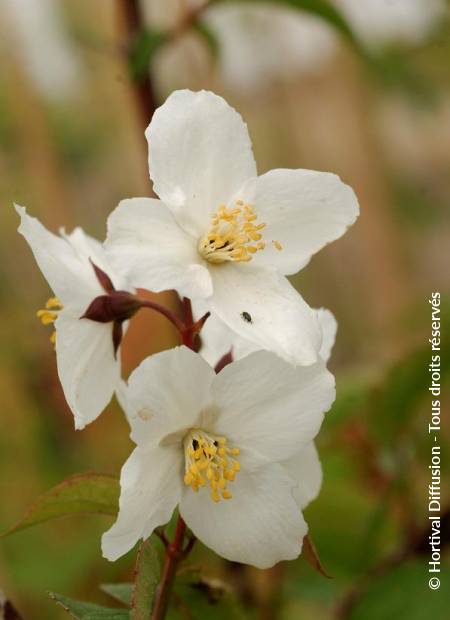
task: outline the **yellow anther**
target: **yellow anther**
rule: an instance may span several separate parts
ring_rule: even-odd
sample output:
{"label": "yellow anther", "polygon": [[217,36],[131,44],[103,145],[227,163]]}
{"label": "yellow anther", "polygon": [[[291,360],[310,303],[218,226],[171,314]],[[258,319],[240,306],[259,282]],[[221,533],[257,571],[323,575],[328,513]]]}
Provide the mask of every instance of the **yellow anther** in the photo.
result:
{"label": "yellow anther", "polygon": [[272,240],[272,243],[277,250],[280,251],[283,249],[283,248],[280,242],[276,240]]}
{"label": "yellow anther", "polygon": [[192,429],[187,435],[184,440],[186,464],[183,480],[186,485],[191,487],[194,492],[198,492],[199,488],[209,486],[212,501],[219,502],[221,498],[230,499],[231,495],[227,489],[227,483],[234,480],[236,472],[240,470],[240,465],[235,457],[240,453],[239,448],[227,447],[227,438],[215,436],[198,429]]}
{"label": "yellow anther", "polygon": [[[236,207],[228,207],[224,205],[220,205],[216,213],[211,216],[211,228],[200,240],[198,244],[198,250],[202,257],[209,262],[219,264],[227,261],[248,262],[257,251],[264,249],[265,245],[260,242],[262,236],[259,231],[266,227],[265,223],[256,223],[257,215],[253,206],[245,203],[241,200],[235,200]],[[255,246],[252,242],[259,242]]]}
{"label": "yellow anther", "polygon": [[[63,306],[57,297],[53,297],[48,299],[45,305],[45,308],[37,311],[36,315],[40,320],[43,325],[49,325],[55,322],[58,317],[59,313],[63,308]],[[54,330],[50,336],[50,340],[54,346],[56,343],[56,333]]]}
{"label": "yellow anther", "polygon": [[54,297],[48,299],[45,305],[46,310],[47,309],[53,309],[60,310],[62,307],[61,303],[58,298]]}

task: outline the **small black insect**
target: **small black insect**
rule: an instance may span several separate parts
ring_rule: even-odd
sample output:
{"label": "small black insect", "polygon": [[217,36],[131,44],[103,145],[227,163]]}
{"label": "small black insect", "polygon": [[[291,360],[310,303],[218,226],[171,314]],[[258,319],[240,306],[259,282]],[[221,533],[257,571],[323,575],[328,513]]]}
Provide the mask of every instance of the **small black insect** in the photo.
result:
{"label": "small black insect", "polygon": [[253,321],[251,315],[247,312],[245,311],[241,313],[241,316],[244,321],[248,323],[253,323]]}

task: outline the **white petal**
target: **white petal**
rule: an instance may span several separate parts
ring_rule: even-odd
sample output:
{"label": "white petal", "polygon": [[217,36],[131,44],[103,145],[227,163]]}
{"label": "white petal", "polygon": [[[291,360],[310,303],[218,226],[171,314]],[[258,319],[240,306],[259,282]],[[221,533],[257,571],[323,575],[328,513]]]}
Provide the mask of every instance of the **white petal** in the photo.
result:
{"label": "white petal", "polygon": [[120,366],[119,357],[115,360],[112,337],[112,324],[103,324],[88,320],[79,318],[64,309],[55,323],[56,333],[56,350],[58,373],[66,399],[75,417],[75,428],[80,429],[97,418],[110,401],[120,379]]}
{"label": "white petal", "polygon": [[[253,259],[257,264],[274,266],[282,273],[288,275],[295,273],[309,262],[311,256],[327,244],[339,238],[356,219],[359,213],[358,201],[352,189],[341,181],[338,176],[329,173],[305,170],[276,169],[269,172],[247,183],[242,193],[243,197],[253,203],[259,220],[267,225],[262,232],[266,246],[265,250],[257,253]],[[277,250],[271,241],[279,241],[283,250]]]}
{"label": "white petal", "polygon": [[16,210],[22,219],[18,230],[28,242],[34,254],[37,264],[56,295],[65,306],[71,306],[73,310],[81,314],[94,297],[104,292],[97,280],[88,256],[81,257],[68,240],[57,236],[47,230],[36,218],[28,216],[25,209],[16,205]]}
{"label": "white petal", "polygon": [[318,432],[325,412],[331,407],[335,397],[335,383],[334,378],[322,362],[306,367],[294,367],[272,354],[265,351],[259,351],[225,367],[215,378],[212,389],[214,396],[214,401],[220,412],[215,431],[229,438],[230,443],[240,448],[242,452],[247,449],[256,451],[269,460],[282,461],[286,460],[313,439]]}
{"label": "white petal", "polygon": [[132,548],[139,539],[145,539],[149,537],[155,528],[168,522],[181,496],[182,474],[182,451],[174,447],[168,447],[162,448],[156,445],[142,449],[137,446],[123,467],[120,480],[121,489],[119,514],[116,523],[102,536],[102,555],[113,562]]}
{"label": "white petal", "polygon": [[211,299],[212,310],[236,333],[260,348],[272,351],[290,363],[305,365],[313,363],[317,360],[321,342],[321,335],[316,314],[305,302],[300,295],[290,284],[287,279],[276,272],[268,269],[230,263],[210,269],[213,280],[213,295]]}
{"label": "white petal", "polygon": [[151,356],[144,360],[128,379],[128,397],[123,403],[128,409],[128,416],[132,429],[132,438],[139,446],[153,439],[188,429],[198,420],[200,413],[211,403],[211,384],[215,375],[213,370],[200,356],[183,345]]}
{"label": "white petal", "polygon": [[[134,292],[128,281],[116,271],[108,260],[102,243],[86,234],[80,227],[76,227],[72,232],[67,234],[64,229],[60,229],[60,235],[69,242],[72,248],[86,268],[87,275],[91,281],[93,281],[97,289],[98,281],[92,268],[91,261],[108,275],[112,282],[116,290],[125,290]],[[101,288],[101,295],[105,291]]]}
{"label": "white petal", "polygon": [[[202,345],[199,353],[213,368],[221,358],[231,350],[234,360],[240,359],[253,352],[260,349],[257,345],[239,336],[232,330],[214,313],[208,318],[201,331],[201,341]],[[202,300],[192,300],[192,305],[194,317],[197,320],[209,310],[209,303]]]}
{"label": "white petal", "polygon": [[210,222],[210,214],[218,209],[220,204],[229,202],[247,179],[256,176],[256,167],[247,128],[240,115],[220,97],[208,91],[195,92],[182,90],[173,92],[163,105],[156,110],[145,134],[149,143],[149,166],[155,192],[173,211],[178,221],[185,229],[199,237],[207,233]]}
{"label": "white petal", "polygon": [[194,534],[207,546],[221,556],[229,560],[249,564],[262,569],[268,568],[281,561],[295,559],[301,552],[303,538],[307,531],[307,526],[292,495],[293,481],[282,467],[276,464],[271,464],[251,472],[241,470],[229,487],[233,498],[215,503],[210,497],[208,491],[204,488],[195,493],[189,488],[185,489],[180,505],[180,514]]}
{"label": "white petal", "polygon": [[[201,332],[201,341],[202,345],[199,353],[210,365],[215,366],[220,359],[231,350],[234,362],[260,349],[259,346],[241,337],[232,330],[214,313],[210,315]],[[316,311],[318,321],[322,334],[322,344],[319,353],[320,358],[328,363],[335,340],[337,331],[337,322],[334,316],[329,310],[322,308]],[[201,300],[193,300],[192,305],[196,321],[207,312],[209,308],[208,302]]]}
{"label": "white petal", "polygon": [[322,482],[322,469],[317,450],[313,442],[311,442],[304,448],[287,461],[282,463],[292,478],[296,481],[298,485],[294,490],[294,497],[300,508],[304,509],[310,502],[316,498],[320,490]]}
{"label": "white petal", "polygon": [[122,201],[108,218],[108,233],[105,246],[108,257],[115,269],[126,276],[134,286],[148,289],[157,292],[175,288],[180,294],[190,297],[208,297],[212,291],[211,280],[207,269],[203,266],[196,248],[197,242],[179,227],[171,213],[161,201],[148,198],[134,198]]}
{"label": "white petal", "polygon": [[322,308],[317,311],[318,319],[322,334],[322,343],[319,355],[324,362],[328,362],[335,342],[337,330],[337,322],[333,314],[329,310]]}

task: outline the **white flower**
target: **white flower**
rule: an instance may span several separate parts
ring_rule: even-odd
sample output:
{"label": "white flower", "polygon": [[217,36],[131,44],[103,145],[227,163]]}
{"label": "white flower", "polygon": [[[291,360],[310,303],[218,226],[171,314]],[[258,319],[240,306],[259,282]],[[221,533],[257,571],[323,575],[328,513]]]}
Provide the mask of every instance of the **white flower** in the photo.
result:
{"label": "white flower", "polygon": [[201,357],[185,347],[178,347],[147,358],[130,376],[126,404],[132,429],[131,437],[137,446],[122,469],[119,517],[112,528],[102,538],[103,555],[112,561],[127,552],[140,538],[147,539],[156,527],[168,522],[176,506],[187,525],[202,542],[224,558],[266,568],[282,560],[293,559],[299,555],[307,528],[300,509],[315,494],[318,483],[317,456],[311,443],[319,429],[324,415],[335,398],[334,379],[323,363],[295,368],[271,353],[259,351],[226,367],[217,375]]}
{"label": "white flower", "polygon": [[39,267],[57,297],[48,300],[45,310],[39,311],[38,315],[44,324],[54,323],[56,332],[55,344],[58,372],[66,399],[74,415],[76,428],[81,429],[96,418],[109,402],[120,379],[120,362],[114,351],[114,340],[117,347],[120,340],[120,329],[113,321],[99,322],[82,317],[95,299],[105,297],[105,288],[101,285],[93,264],[108,275],[116,288],[125,289],[124,281],[109,266],[101,244],[88,236],[78,227],[69,236],[62,231],[60,236],[52,234],[36,219],[27,215],[25,208],[16,206],[21,222],[18,230],[29,243]]}
{"label": "white flower", "polygon": [[[201,344],[200,355],[213,367],[225,356],[231,352],[233,361],[241,359],[258,350],[254,344],[241,338],[233,332],[215,315],[211,315],[206,322],[201,332]],[[302,448],[287,461],[283,464],[295,479],[301,481],[295,492],[297,500],[301,508],[305,508],[318,495],[322,481],[322,469],[314,442],[312,441]],[[335,318],[329,310],[322,308],[316,311],[322,334],[322,343],[319,356],[324,364],[328,363],[335,340],[337,329],[337,323]],[[194,316],[200,317],[203,313],[204,303],[197,302],[193,304]]]}
{"label": "white flower", "polygon": [[[201,331],[201,348],[199,352],[204,359],[213,367],[226,355],[231,352],[234,362],[260,349],[252,342],[241,337],[227,327],[228,326],[213,313],[205,323]],[[315,310],[322,337],[321,346],[318,356],[326,363],[329,359],[335,340],[337,329],[337,323],[335,318],[329,310],[323,308]],[[194,300],[192,304],[195,319],[199,318],[204,315],[208,308],[204,301]],[[253,319],[248,312],[244,318],[250,323]]]}
{"label": "white flower", "polygon": [[[160,291],[172,288],[192,299],[207,299],[209,308],[234,331],[261,348],[273,351],[294,365],[315,363],[320,345],[320,332],[315,315],[284,276],[295,273],[323,246],[341,236],[358,215],[358,203],[352,190],[333,174],[312,171],[277,169],[258,177],[247,129],[240,116],[221,98],[209,92],[175,91],[155,113],[146,134],[149,144],[149,164],[155,190],[162,200],[139,198],[123,201],[109,218],[106,248],[113,265],[127,276],[134,286]],[[243,319],[243,313],[249,313],[253,319],[251,324]]]}

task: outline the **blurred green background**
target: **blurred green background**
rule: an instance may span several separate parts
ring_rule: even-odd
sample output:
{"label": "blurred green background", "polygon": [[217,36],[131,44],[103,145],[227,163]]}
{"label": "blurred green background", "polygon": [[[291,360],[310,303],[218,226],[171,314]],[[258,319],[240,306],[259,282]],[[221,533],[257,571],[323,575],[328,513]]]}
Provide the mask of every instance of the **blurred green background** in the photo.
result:
{"label": "blurred green background", "polygon": [[[251,618],[291,620],[345,618],[360,620],[447,618],[450,600],[448,467],[443,469],[442,588],[435,593],[428,590],[428,497],[430,445],[427,429],[430,412],[429,379],[430,293],[437,290],[442,294],[442,331],[448,357],[450,334],[449,296],[450,188],[450,32],[447,3],[427,0],[335,0],[342,14],[329,13],[324,2],[236,2],[231,6],[187,0],[117,0],[2,0],[0,7],[0,307],[1,329],[0,372],[0,531],[11,526],[38,495],[71,474],[92,471],[118,473],[131,448],[126,423],[116,403],[82,433],[73,431],[73,420],[59,386],[48,332],[34,316],[50,292],[17,228],[12,202],[23,204],[49,228],[80,226],[102,240],[107,216],[122,198],[150,194],[144,134],[152,103],[162,103],[173,88],[212,89],[239,110],[248,124],[260,173],[275,167],[311,168],[335,172],[356,190],[361,206],[361,218],[345,237],[321,252],[293,281],[312,306],[331,308],[340,324],[331,366],[337,377],[338,397],[317,441],[325,473],[321,496],[305,511],[311,533],[330,580],[315,572],[302,558],[267,572],[227,565],[198,544],[190,560],[208,575],[223,579],[239,593]],[[53,521],[0,540],[0,587],[27,620],[68,616],[45,596],[49,590],[105,604],[108,600],[97,584],[132,579],[134,552],[112,565],[100,556],[100,536],[111,520],[100,516]],[[123,355],[126,374],[148,354],[177,343],[170,326],[158,317],[138,316],[125,341]],[[448,412],[450,363],[444,356],[442,368],[443,400]],[[449,427],[444,423],[441,434],[443,464],[448,463]],[[218,605],[205,606],[201,617],[221,618]],[[196,610],[175,612],[174,618],[198,618]],[[407,5],[412,13],[395,11],[395,3]],[[176,307],[171,293],[160,298]]]}

